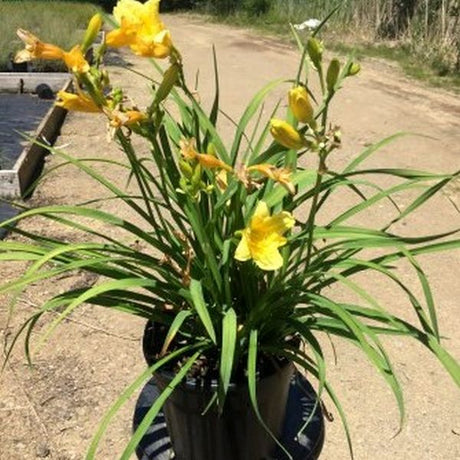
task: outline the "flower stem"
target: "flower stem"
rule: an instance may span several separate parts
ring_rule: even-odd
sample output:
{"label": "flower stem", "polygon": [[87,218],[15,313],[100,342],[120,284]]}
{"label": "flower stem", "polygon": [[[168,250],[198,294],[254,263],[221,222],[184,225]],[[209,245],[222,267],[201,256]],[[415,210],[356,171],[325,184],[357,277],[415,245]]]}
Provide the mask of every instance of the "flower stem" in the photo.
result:
{"label": "flower stem", "polygon": [[307,226],[309,230],[307,247],[306,266],[306,270],[308,270],[310,263],[311,256],[313,244],[314,223],[317,210],[320,189],[322,184],[323,175],[326,169],[325,163],[325,159],[326,153],[321,151],[319,154],[319,162],[316,181],[314,189],[314,193],[311,207],[307,223]]}

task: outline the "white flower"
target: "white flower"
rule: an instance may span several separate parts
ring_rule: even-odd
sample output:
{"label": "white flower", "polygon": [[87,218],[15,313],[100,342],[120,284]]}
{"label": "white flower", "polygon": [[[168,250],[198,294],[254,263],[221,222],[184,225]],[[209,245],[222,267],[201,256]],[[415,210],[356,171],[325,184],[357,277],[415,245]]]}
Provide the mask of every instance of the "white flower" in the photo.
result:
{"label": "white flower", "polygon": [[311,18],[307,20],[300,24],[294,24],[294,28],[297,30],[303,30],[307,28],[311,30],[315,30],[321,23],[321,21],[317,19],[313,18]]}

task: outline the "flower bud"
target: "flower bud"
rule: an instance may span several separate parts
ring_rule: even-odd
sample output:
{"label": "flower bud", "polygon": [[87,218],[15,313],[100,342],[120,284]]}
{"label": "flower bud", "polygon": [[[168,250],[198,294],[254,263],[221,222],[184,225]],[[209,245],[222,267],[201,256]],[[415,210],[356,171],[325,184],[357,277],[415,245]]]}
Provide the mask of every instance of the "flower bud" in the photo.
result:
{"label": "flower bud", "polygon": [[202,180],[201,178],[202,176],[202,169],[200,164],[198,163],[195,167],[193,173],[193,174],[190,180],[191,184],[193,187],[197,187],[201,184]]}
{"label": "flower bud", "polygon": [[270,131],[275,141],[287,148],[297,150],[305,146],[306,142],[305,138],[294,128],[291,125],[284,121],[276,119],[272,119],[270,123]]}
{"label": "flower bud", "polygon": [[352,62],[348,69],[347,76],[353,76],[359,73],[361,69],[360,63]]}
{"label": "flower bud", "polygon": [[183,160],[180,160],[179,162],[179,166],[180,170],[185,178],[190,179],[192,178],[194,171],[190,164],[187,162]]}
{"label": "flower bud", "polygon": [[100,74],[101,78],[100,80],[103,87],[108,87],[110,84],[110,77],[108,72],[104,69],[105,70],[102,70]]}
{"label": "flower bud", "polygon": [[332,59],[330,63],[327,71],[326,78],[327,89],[329,93],[331,93],[335,92],[335,86],[337,82],[339,76],[340,70],[340,63],[338,59],[334,58],[335,59]]}
{"label": "flower bud", "polygon": [[168,95],[174,86],[177,82],[179,75],[180,68],[180,64],[174,63],[165,71],[163,75],[163,79],[156,93],[154,101],[154,105],[156,106],[162,102]]}
{"label": "flower bud", "polygon": [[293,114],[298,121],[304,123],[309,123],[313,118],[313,108],[309,100],[309,97],[306,88],[302,86],[297,86],[289,91],[288,96],[289,106]]}
{"label": "flower bud", "polygon": [[102,26],[102,18],[100,14],[95,14],[90,20],[82,42],[81,49],[84,54],[88,49],[94,42]]}
{"label": "flower bud", "polygon": [[322,43],[318,40],[312,37],[308,39],[307,46],[307,50],[310,58],[316,69],[320,69],[322,59],[323,49]]}

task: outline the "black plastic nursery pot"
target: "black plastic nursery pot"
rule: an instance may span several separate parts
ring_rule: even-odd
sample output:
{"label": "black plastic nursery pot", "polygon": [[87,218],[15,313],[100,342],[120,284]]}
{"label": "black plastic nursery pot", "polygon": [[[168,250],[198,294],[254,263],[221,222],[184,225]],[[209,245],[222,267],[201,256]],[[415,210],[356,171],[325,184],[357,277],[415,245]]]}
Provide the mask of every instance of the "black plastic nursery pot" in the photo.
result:
{"label": "black plastic nursery pot", "polygon": [[[203,386],[202,381],[187,377],[185,382],[178,386],[168,399],[163,408],[171,444],[177,460],[271,460],[277,444],[260,423],[253,410],[246,383],[231,384],[223,412],[220,416],[214,406],[204,414],[203,413],[216,389],[216,381]],[[257,395],[259,410],[262,418],[269,429],[279,439],[283,425],[289,388],[295,369],[292,363],[287,361],[277,371],[259,379],[257,387]],[[154,362],[152,350],[157,349],[153,324],[147,323],[143,343],[144,355],[149,366]],[[160,392],[174,379],[174,373],[170,371],[161,371],[154,374],[154,380]]]}
{"label": "black plastic nursery pot", "polygon": [[[252,407],[246,385],[231,385],[223,412],[220,416],[214,407],[204,414],[202,414],[214,393],[215,385],[205,388],[197,386],[195,380],[189,379],[177,388],[165,404],[164,411],[169,434],[175,455],[177,460],[251,460],[270,459],[276,446],[273,440],[258,420]],[[290,362],[278,372],[259,380],[257,388],[259,408],[262,418],[272,433],[279,439],[284,419],[287,395],[294,367]],[[172,374],[160,372],[153,376],[161,392],[173,378]]]}

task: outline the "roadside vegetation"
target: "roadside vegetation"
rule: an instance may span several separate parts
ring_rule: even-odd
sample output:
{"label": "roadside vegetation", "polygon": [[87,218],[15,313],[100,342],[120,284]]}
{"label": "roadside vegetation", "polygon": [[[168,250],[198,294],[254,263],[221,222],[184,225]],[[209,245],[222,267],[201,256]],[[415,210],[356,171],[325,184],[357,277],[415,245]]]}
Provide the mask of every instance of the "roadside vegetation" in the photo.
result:
{"label": "roadside vegetation", "polygon": [[[244,26],[279,36],[286,40],[292,37],[290,24],[301,24],[310,19],[322,19],[331,11],[339,7],[322,32],[331,49],[348,53],[355,49],[358,58],[366,56],[383,58],[395,61],[410,75],[436,85],[460,90],[460,0],[161,0],[162,11],[186,10],[206,14],[221,22]],[[22,46],[15,32],[20,27],[36,31],[42,40],[54,43],[63,48],[68,48],[71,43],[78,42],[88,19],[100,7],[110,12],[117,0],[57,0],[53,1],[39,0],[1,0],[0,5],[0,17],[9,19],[2,21],[0,40],[0,71],[6,71],[12,55]],[[34,63],[34,70],[63,70],[53,61]],[[300,36],[310,34],[309,28],[299,31]]]}
{"label": "roadside vegetation", "polygon": [[[23,44],[16,35],[16,30],[20,28],[31,30],[44,41],[52,43],[66,49],[81,39],[89,18],[97,11],[97,6],[84,2],[43,1],[37,0],[32,1],[26,0],[11,0],[9,1],[0,1],[1,32],[0,37],[0,71],[7,71],[11,66],[11,59],[18,50],[23,48]],[[65,67],[55,61],[39,61],[34,63],[34,70],[41,71],[65,71]]]}
{"label": "roadside vegetation", "polygon": [[[435,85],[460,88],[460,0],[253,0],[195,0],[194,5],[196,10],[212,15],[220,21],[246,26],[287,37],[291,36],[289,23],[300,24],[309,19],[322,19],[335,8],[340,7],[329,21],[323,33],[330,47],[348,52],[354,48],[360,56],[380,57],[397,61],[408,74],[426,80]],[[178,0],[163,0],[166,4],[178,6],[191,2]],[[301,34],[307,34],[309,29],[305,29]]]}

